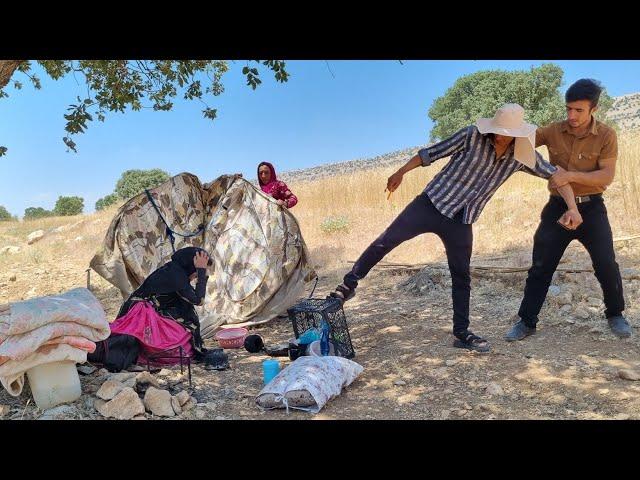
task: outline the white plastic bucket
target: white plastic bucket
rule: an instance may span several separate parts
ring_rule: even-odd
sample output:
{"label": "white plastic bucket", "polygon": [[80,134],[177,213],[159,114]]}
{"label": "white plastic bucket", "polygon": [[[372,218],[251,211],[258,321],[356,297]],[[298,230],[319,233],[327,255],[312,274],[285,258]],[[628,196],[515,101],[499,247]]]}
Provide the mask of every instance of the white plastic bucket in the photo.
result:
{"label": "white plastic bucket", "polygon": [[75,362],[71,361],[61,361],[40,365],[32,368],[26,371],[28,379],[34,400],[39,409],[44,410],[54,407],[60,404],[77,400],[81,395],[81,386]]}

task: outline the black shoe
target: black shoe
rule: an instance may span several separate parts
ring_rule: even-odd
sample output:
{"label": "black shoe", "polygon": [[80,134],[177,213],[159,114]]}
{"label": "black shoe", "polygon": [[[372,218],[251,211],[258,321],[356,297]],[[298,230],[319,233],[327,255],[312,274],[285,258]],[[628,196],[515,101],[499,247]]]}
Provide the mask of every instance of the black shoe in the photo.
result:
{"label": "black shoe", "polygon": [[632,334],[632,330],[628,322],[623,315],[618,315],[616,316],[610,317],[607,319],[610,327],[613,333],[620,338],[629,338]]}
{"label": "black shoe", "polygon": [[457,338],[454,341],[453,346],[457,348],[463,348],[483,353],[490,351],[490,346],[487,340],[475,335],[471,332],[467,332],[462,338]]}
{"label": "black shoe", "polygon": [[211,349],[206,352],[204,360],[205,365],[204,366],[204,370],[226,370],[229,366],[228,359],[228,355],[223,352],[223,349],[219,348],[214,348],[216,349]]}
{"label": "black shoe", "polygon": [[513,326],[505,336],[505,340],[510,342],[515,341],[521,340],[527,337],[536,333],[536,327],[533,328],[526,325],[522,319],[515,324]]}

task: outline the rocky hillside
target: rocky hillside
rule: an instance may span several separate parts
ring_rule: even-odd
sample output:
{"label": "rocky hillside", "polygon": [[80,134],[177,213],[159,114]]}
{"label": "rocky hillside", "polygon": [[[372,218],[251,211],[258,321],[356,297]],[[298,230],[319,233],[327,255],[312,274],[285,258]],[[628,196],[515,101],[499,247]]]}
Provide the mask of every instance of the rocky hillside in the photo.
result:
{"label": "rocky hillside", "polygon": [[374,168],[378,168],[397,165],[405,162],[414,155],[424,146],[417,146],[401,150],[366,159],[358,159],[313,167],[304,169],[291,170],[278,175],[286,182],[290,182],[313,181],[330,176],[346,174],[353,172]]}
{"label": "rocky hillside", "polygon": [[[357,159],[303,169],[292,170],[284,172],[279,176],[286,182],[314,181],[320,178],[376,168],[398,165],[405,162],[425,145],[407,148],[367,159]],[[607,117],[617,122],[622,130],[640,128],[640,93],[634,93],[615,98],[614,104]]]}
{"label": "rocky hillside", "polygon": [[617,122],[622,129],[631,129],[640,128],[640,93],[635,93],[616,97],[613,106],[607,117]]}

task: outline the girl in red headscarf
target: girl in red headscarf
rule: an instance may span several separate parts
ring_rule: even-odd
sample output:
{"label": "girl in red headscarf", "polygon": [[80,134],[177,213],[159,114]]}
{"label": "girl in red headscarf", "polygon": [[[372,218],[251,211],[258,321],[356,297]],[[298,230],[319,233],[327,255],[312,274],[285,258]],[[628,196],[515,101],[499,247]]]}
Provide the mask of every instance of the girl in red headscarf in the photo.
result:
{"label": "girl in red headscarf", "polygon": [[258,166],[258,181],[263,192],[277,200],[277,204],[290,208],[296,205],[298,201],[297,197],[290,191],[286,183],[277,179],[275,170],[272,164],[268,162],[261,162]]}

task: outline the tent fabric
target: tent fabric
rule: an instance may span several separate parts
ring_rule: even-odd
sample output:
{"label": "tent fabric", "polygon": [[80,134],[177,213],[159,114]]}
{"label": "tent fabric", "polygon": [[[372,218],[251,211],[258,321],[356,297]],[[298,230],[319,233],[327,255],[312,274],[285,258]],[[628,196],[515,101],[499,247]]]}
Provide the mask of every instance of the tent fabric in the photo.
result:
{"label": "tent fabric", "polygon": [[[175,250],[188,246],[202,247],[209,252],[213,260],[212,274],[209,280],[204,305],[198,308],[203,338],[209,338],[222,324],[250,325],[267,322],[293,305],[303,296],[305,283],[314,279],[317,275],[308,263],[308,251],[294,215],[250,182],[237,175],[224,175],[209,183],[202,185],[196,176],[189,173],[180,173],[150,192],[161,214],[175,233]],[[120,208],[111,223],[102,246],[89,264],[95,271],[119,289],[124,299],[139,286],[149,274],[169,260],[173,252],[166,226],[144,192],[131,199]],[[182,237],[198,231],[201,226],[205,227],[201,234],[190,237]]]}

